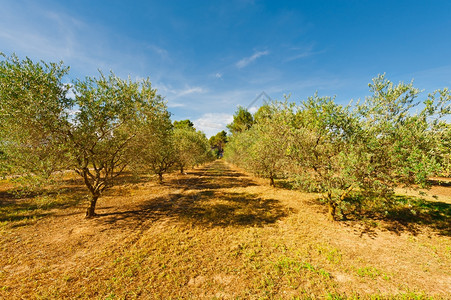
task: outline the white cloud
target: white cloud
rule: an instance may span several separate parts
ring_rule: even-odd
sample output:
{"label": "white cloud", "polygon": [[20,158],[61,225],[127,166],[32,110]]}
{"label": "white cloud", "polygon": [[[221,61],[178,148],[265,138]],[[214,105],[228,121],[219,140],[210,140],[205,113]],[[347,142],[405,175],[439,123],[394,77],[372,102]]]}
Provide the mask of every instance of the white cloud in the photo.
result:
{"label": "white cloud", "polygon": [[188,87],[183,90],[176,93],[176,96],[177,98],[180,97],[195,93],[204,93],[207,91],[204,88],[200,87]]}
{"label": "white cloud", "polygon": [[310,48],[309,50],[303,51],[288,58],[284,61],[287,62],[293,61],[295,60],[309,57],[315,55],[320,54],[325,52],[324,50],[322,51],[312,51]]}
{"label": "white cloud", "polygon": [[215,77],[219,79],[222,79],[223,74],[218,72],[218,73],[215,74]]}
{"label": "white cloud", "polygon": [[[167,101],[167,105],[169,108],[186,107],[186,103],[182,103],[188,99],[181,100],[180,98],[194,94],[200,94],[207,93],[207,89],[200,87],[196,87],[198,86],[192,87],[188,86],[183,89],[178,89],[169,84],[169,85],[161,83],[155,84],[159,94],[163,95]],[[178,99],[178,101],[174,101]]]}
{"label": "white cloud", "polygon": [[155,45],[151,45],[147,47],[159,55],[162,59],[169,60],[170,60],[169,53],[168,51],[162,48]]}
{"label": "white cloud", "polygon": [[169,94],[175,94],[176,92],[176,91],[169,83],[169,85],[162,83],[159,82],[152,85],[155,86],[158,92],[159,93],[164,95],[165,96]]}
{"label": "white cloud", "polygon": [[248,111],[252,114],[254,114],[258,111],[259,107],[255,106],[253,106],[249,108]]}
{"label": "white cloud", "polygon": [[199,118],[193,121],[195,128],[204,132],[208,138],[214,135],[223,130],[226,130],[226,125],[233,121],[233,115],[225,113],[205,113]]}
{"label": "white cloud", "polygon": [[71,99],[75,99],[75,94],[74,85],[71,83],[64,83],[69,86],[68,92],[67,92],[66,96]]}
{"label": "white cloud", "polygon": [[24,56],[28,56],[34,59],[40,59],[54,61],[63,60],[66,64],[74,66],[75,64],[79,69],[88,70],[94,72],[105,65],[104,36],[104,31],[99,27],[94,27],[69,14],[62,11],[57,11],[37,5],[30,1],[27,6],[21,7],[15,3],[1,7],[7,11],[0,12],[0,44],[6,46],[1,50],[8,54],[14,52],[20,57]]}
{"label": "white cloud", "polygon": [[240,69],[245,67],[257,59],[262,56],[268,55],[269,53],[269,51],[261,51],[255,53],[251,56],[250,57],[246,57],[242,59],[236,63],[236,67],[240,68]]}
{"label": "white cloud", "polygon": [[[79,15],[74,14],[60,5],[47,6],[28,1],[26,6],[20,1],[8,1],[9,3],[0,9],[0,39],[1,51],[9,54],[14,52],[20,57],[27,56],[34,60],[57,61],[62,60],[67,65],[71,66],[71,71],[69,75],[72,78],[98,75],[98,69],[106,73],[111,70],[120,77],[139,75],[148,72],[150,63],[172,62],[167,50],[152,44],[149,45],[141,41],[135,40],[126,35],[121,35],[113,32],[109,26],[100,22],[94,22]],[[147,56],[154,58],[147,60]]]}
{"label": "white cloud", "polygon": [[181,103],[173,102],[172,101],[168,101],[167,106],[169,108],[185,107],[185,104]]}

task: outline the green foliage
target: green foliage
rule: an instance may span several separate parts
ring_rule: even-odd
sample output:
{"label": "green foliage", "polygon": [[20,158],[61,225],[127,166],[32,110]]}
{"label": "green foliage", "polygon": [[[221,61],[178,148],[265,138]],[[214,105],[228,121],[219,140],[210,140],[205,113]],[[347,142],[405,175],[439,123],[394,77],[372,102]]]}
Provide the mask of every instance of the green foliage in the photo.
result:
{"label": "green foliage", "polygon": [[194,128],[194,124],[188,119],[185,120],[177,121],[175,121],[173,122],[174,128]]}
{"label": "green foliage", "polygon": [[259,176],[270,179],[270,185],[275,186],[274,179],[285,175],[286,171],[288,145],[289,141],[287,137],[290,131],[290,125],[293,121],[294,115],[292,109],[294,107],[289,107],[287,103],[274,103],[272,109],[272,113],[266,117],[260,118],[258,122],[248,130],[233,135],[227,147],[226,155],[229,160],[244,167]]}
{"label": "green foliage", "polygon": [[53,172],[62,168],[62,163],[66,154],[62,145],[64,141],[58,133],[67,128],[67,121],[69,110],[72,104],[66,97],[69,85],[62,83],[62,79],[68,72],[69,68],[60,63],[54,63],[48,64],[44,62],[34,63],[29,59],[21,60],[16,56],[7,57],[3,55],[4,59],[0,63],[0,147],[1,151],[0,164],[2,173],[25,174],[32,174],[39,177],[48,178]]}
{"label": "green foliage", "polygon": [[209,142],[210,145],[212,149],[214,149],[217,158],[218,158],[222,157],[224,150],[224,148],[226,144],[228,141],[227,137],[227,133],[223,130],[215,135],[215,136],[210,137]]}
{"label": "green foliage", "polygon": [[[155,173],[162,179],[162,174],[178,161],[182,161],[174,139],[175,133],[165,104],[148,79],[137,82],[120,79],[112,73],[107,76],[101,73],[98,78],[92,77],[74,81],[72,88],[75,95],[73,99],[66,97],[71,85],[62,82],[69,69],[62,64],[33,63],[30,59],[20,60],[14,55],[0,60],[0,171],[2,176],[13,175],[20,181],[28,177],[35,186],[39,179],[48,180],[55,171],[73,169],[83,178],[85,184],[91,195],[87,216],[93,216],[97,200],[106,189],[113,185],[113,179],[122,173],[125,168],[130,167]],[[186,120],[176,123],[176,130],[185,132],[179,138],[184,141],[188,140],[196,150],[191,153],[188,164],[201,163],[208,158],[208,144],[204,135],[194,130],[190,121]],[[182,141],[186,154],[187,145]]]}
{"label": "green foliage", "polygon": [[[423,101],[417,101],[421,92],[410,83],[393,84],[381,74],[369,84],[371,95],[362,103],[344,106],[336,104],[333,98],[315,95],[298,105],[287,102],[276,102],[262,106],[254,116],[240,106],[236,112],[233,122],[227,126],[232,133],[231,139],[224,130],[207,140],[204,134],[195,130],[190,120],[175,121],[173,125],[165,104],[148,79],[138,82],[121,79],[112,74],[76,80],[72,85],[63,83],[69,69],[61,63],[34,62],[27,58],[23,60],[14,55],[7,57],[1,53],[0,73],[0,176],[16,176],[18,181],[37,187],[58,171],[73,169],[81,176],[92,197],[87,215],[93,217],[96,202],[104,190],[111,186],[115,177],[128,167],[158,174],[161,182],[164,173],[177,165],[182,173],[185,167],[199,164],[212,159],[211,149],[221,158],[227,143],[226,159],[270,180],[272,186],[277,178],[288,177],[301,188],[323,194],[323,201],[329,205],[331,218],[343,217],[346,212],[369,200],[388,204],[394,201],[393,192],[395,187],[415,185],[426,188],[430,175],[450,175],[451,126],[449,122],[451,95],[448,89],[434,91]],[[75,98],[66,96],[71,88]]]}
{"label": "green foliage", "polygon": [[434,137],[436,135],[434,122],[430,122],[429,117],[436,115],[440,107],[433,107],[435,101],[429,97],[425,102],[425,108],[419,113],[413,115],[408,112],[421,103],[415,101],[419,91],[410,84],[399,83],[396,87],[382,75],[373,80],[370,89],[374,94],[363,103],[357,106],[357,112],[361,122],[361,132],[359,136],[359,141],[355,148],[361,153],[359,159],[366,163],[361,170],[367,179],[362,187],[368,191],[390,193],[394,187],[402,184],[409,185],[413,184],[426,185],[428,176],[438,171],[440,166],[436,161],[436,151],[439,145]]}
{"label": "green foliage", "polygon": [[[273,184],[273,178],[279,176],[289,176],[299,187],[308,191],[322,193],[324,202],[328,204],[331,219],[344,217],[345,212],[358,207],[365,201],[393,202],[394,187],[416,185],[425,187],[429,184],[428,178],[432,175],[449,171],[450,147],[450,124],[446,121],[450,114],[450,92],[446,89],[437,91],[429,95],[423,102],[417,101],[419,91],[410,84],[399,83],[395,85],[386,79],[384,75],[379,75],[369,86],[373,95],[367,98],[364,102],[346,106],[336,104],[333,98],[314,95],[299,105],[277,102],[262,107],[255,115],[256,123],[249,129],[240,133],[235,133],[226,150],[227,159],[259,175],[269,178]],[[423,109],[413,114],[413,109],[421,104]]]}
{"label": "green foliage", "polygon": [[132,146],[132,142],[137,136],[141,124],[149,119],[153,121],[157,115],[166,113],[166,109],[160,96],[156,94],[156,90],[152,89],[150,81],[134,82],[130,80],[122,80],[112,73],[107,77],[101,74],[99,78],[89,77],[84,80],[79,80],[74,83],[75,97],[74,103],[78,108],[72,121],[70,129],[67,134],[67,144],[72,155],[71,166],[83,179],[92,196],[90,209],[87,214],[91,216],[94,212],[95,203],[102,192],[112,184],[112,180],[120,174],[131,162],[135,150]]}
{"label": "green foliage", "polygon": [[437,159],[440,164],[442,171],[440,175],[447,177],[451,177],[451,151],[448,149],[451,149],[451,123],[443,122],[434,127],[435,133],[432,137],[436,140],[434,141],[438,146],[436,156]]}
{"label": "green foliage", "polygon": [[188,166],[193,166],[207,162],[213,159],[213,154],[211,151],[210,146],[208,140],[205,135],[201,131],[196,131],[193,127],[189,126],[182,127],[175,127],[173,131],[174,131],[174,143],[176,154],[175,154],[177,162],[176,162],[179,167],[181,173],[183,173],[185,168]]}
{"label": "green foliage", "polygon": [[357,123],[355,118],[350,112],[349,107],[345,107],[335,104],[333,99],[329,97],[320,97],[316,94],[302,103],[296,114],[296,122],[292,131],[292,141],[290,155],[292,162],[293,172],[300,186],[309,191],[324,193],[324,201],[328,203],[331,210],[331,214],[335,214],[335,211],[353,188],[354,178],[351,173],[354,169],[351,164],[352,157],[345,154],[348,149],[348,145],[354,143],[356,139]]}
{"label": "green foliage", "polygon": [[0,141],[0,178],[6,178],[4,177],[12,172],[8,169],[10,168],[8,157],[4,150],[1,148],[3,148],[1,140]]}
{"label": "green foliage", "polygon": [[254,115],[253,118],[254,118],[254,122],[257,123],[266,118],[270,116],[272,112],[271,105],[266,103],[267,104],[262,105]]}
{"label": "green foliage", "polygon": [[143,120],[138,129],[136,138],[133,142],[133,152],[132,165],[134,169],[151,172],[158,175],[160,183],[162,182],[164,173],[168,172],[170,169],[176,162],[173,131],[169,113],[163,111],[159,114],[154,116],[150,116]]}
{"label": "green foliage", "polygon": [[233,117],[233,121],[232,123],[227,125],[227,127],[231,132],[232,134],[244,132],[246,130],[247,130],[253,126],[254,120],[252,114],[249,112],[244,108],[240,106],[239,106]]}

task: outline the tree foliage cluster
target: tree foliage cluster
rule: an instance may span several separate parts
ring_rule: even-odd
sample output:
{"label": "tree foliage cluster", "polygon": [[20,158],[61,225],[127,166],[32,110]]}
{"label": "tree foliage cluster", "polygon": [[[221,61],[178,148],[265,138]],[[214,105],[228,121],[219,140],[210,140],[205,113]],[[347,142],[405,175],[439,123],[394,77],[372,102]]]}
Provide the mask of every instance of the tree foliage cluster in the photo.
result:
{"label": "tree foliage cluster", "polygon": [[223,157],[223,154],[225,146],[228,141],[227,137],[227,133],[223,130],[215,135],[215,136],[210,137],[209,142],[211,147],[214,151],[216,158],[220,158]]}
{"label": "tree foliage cluster", "polygon": [[[411,84],[402,83],[394,84],[385,78],[385,75],[378,75],[369,85],[372,95],[357,104],[339,105],[330,97],[321,97],[317,94],[298,104],[292,103],[287,100],[262,106],[254,116],[254,123],[246,130],[234,132],[226,147],[225,154],[226,159],[258,175],[268,178],[273,186],[275,178],[289,178],[301,188],[308,191],[322,193],[324,202],[328,204],[331,218],[337,219],[352,208],[359,207],[363,201],[377,201],[378,204],[389,205],[394,194],[394,188],[401,186],[427,186],[429,176],[437,174],[450,174],[450,140],[451,128],[449,123],[451,95],[448,89],[438,90],[428,95],[424,101],[418,101],[420,91]],[[236,124],[231,124],[229,128],[235,128]],[[235,122],[241,118],[233,118]]]}
{"label": "tree foliage cluster", "polygon": [[[3,176],[11,175],[15,177],[48,180],[58,171],[74,170],[81,177],[91,196],[86,217],[94,217],[96,204],[103,191],[112,186],[114,178],[127,169],[158,174],[161,182],[164,173],[177,166],[183,171],[184,167],[203,163],[213,158],[205,134],[195,130],[189,120],[179,122],[173,126],[163,98],[152,87],[149,79],[136,82],[129,79],[123,80],[112,73],[66,83],[69,68],[60,63],[34,62],[30,59],[21,60],[15,55],[8,57],[1,53],[0,70],[0,171]],[[70,96],[70,90],[74,96]]]}

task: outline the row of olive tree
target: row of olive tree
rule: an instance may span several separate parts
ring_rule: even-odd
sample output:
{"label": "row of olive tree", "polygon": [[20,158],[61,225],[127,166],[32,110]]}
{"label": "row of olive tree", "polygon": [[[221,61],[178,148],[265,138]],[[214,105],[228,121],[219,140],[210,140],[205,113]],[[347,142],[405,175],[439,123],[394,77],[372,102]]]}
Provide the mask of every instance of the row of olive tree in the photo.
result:
{"label": "row of olive tree", "polygon": [[423,101],[421,110],[414,112],[414,107],[422,103],[416,100],[420,92],[410,84],[399,83],[395,85],[386,79],[384,75],[379,75],[369,86],[373,94],[362,103],[344,106],[336,104],[333,98],[315,95],[299,105],[285,101],[263,106],[254,116],[253,124],[249,129],[237,132],[230,138],[225,153],[228,160],[270,180],[272,186],[275,178],[289,177],[305,190],[322,193],[324,202],[328,204],[331,219],[337,219],[350,205],[370,200],[389,203],[395,187],[405,185],[427,185],[429,176],[440,172],[449,174],[450,142],[450,126],[449,122],[451,95],[447,89],[437,91],[429,96]]}
{"label": "row of olive tree", "polygon": [[[160,181],[164,172],[177,163],[184,166],[203,162],[210,159],[208,141],[205,136],[193,129],[188,134],[188,129],[174,129],[163,98],[152,87],[148,79],[137,82],[120,79],[112,73],[107,76],[101,73],[98,78],[90,77],[75,81],[71,84],[63,83],[70,69],[61,63],[34,62],[29,59],[21,60],[16,56],[7,57],[1,53],[0,70],[0,170],[3,175],[27,176],[34,178],[49,179],[56,171],[74,170],[83,180],[91,195],[86,217],[94,217],[97,200],[103,192],[113,184],[113,179],[129,167],[139,170],[151,171],[159,175]],[[71,89],[74,96],[68,96]],[[187,147],[191,142],[197,145]],[[190,148],[189,155],[185,153]],[[195,141],[192,136],[198,137]]]}
{"label": "row of olive tree", "polygon": [[175,121],[173,125],[167,117],[164,122],[157,119],[150,120],[138,131],[135,139],[131,143],[135,149],[131,153],[134,157],[129,157],[128,161],[132,169],[141,172],[150,172],[158,175],[159,183],[163,183],[163,175],[171,170],[178,169],[182,175],[186,167],[192,167],[214,160],[214,155],[210,148],[209,142],[204,133],[195,129],[191,121],[187,120],[179,121]]}
{"label": "row of olive tree", "polygon": [[223,154],[226,143],[228,142],[227,134],[224,130],[220,132],[218,132],[215,136],[211,136],[209,140],[210,145],[212,150],[214,150],[215,158],[219,158],[223,157]]}

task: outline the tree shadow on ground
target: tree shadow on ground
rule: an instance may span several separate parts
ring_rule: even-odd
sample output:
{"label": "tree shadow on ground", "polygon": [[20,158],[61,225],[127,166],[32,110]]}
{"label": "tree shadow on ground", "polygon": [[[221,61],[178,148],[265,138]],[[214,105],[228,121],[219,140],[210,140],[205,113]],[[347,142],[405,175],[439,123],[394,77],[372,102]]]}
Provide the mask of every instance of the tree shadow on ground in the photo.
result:
{"label": "tree shadow on ground", "polygon": [[428,201],[420,198],[409,196],[395,196],[395,205],[387,211],[386,218],[388,224],[385,229],[399,233],[403,231],[409,231],[415,234],[417,231],[416,225],[421,225],[429,227],[435,230],[442,235],[451,236],[451,204],[443,202]]}
{"label": "tree shadow on ground", "polygon": [[210,227],[247,226],[262,226],[275,223],[279,219],[288,216],[291,210],[281,205],[278,200],[270,199],[263,199],[253,194],[241,193],[228,193],[213,191],[200,191],[202,192],[191,193],[187,195],[179,194],[173,194],[168,197],[158,197],[147,201],[137,208],[132,210],[100,214],[102,218],[98,218],[97,221],[109,224],[114,224],[126,220],[128,224],[137,223],[141,225],[145,222],[152,222],[165,217],[174,218],[195,225]]}
{"label": "tree shadow on ground", "polygon": [[[87,196],[89,197],[89,193],[81,178],[77,177],[67,178],[60,178],[58,182],[49,185],[35,190],[28,190],[15,187],[5,191],[0,191],[0,222],[11,222],[12,227],[26,225],[25,221],[38,219],[58,213],[53,209],[63,210],[74,207],[85,201]],[[142,174],[136,175],[131,172],[125,172],[114,179],[114,186],[119,187],[129,184],[143,183],[149,180]],[[104,194],[105,196],[111,191],[107,190]]]}
{"label": "tree shadow on ground", "polygon": [[201,177],[195,177],[177,178],[169,180],[164,184],[174,187],[190,190],[218,189],[225,188],[244,187],[253,186],[257,185],[251,180],[246,178],[234,177],[223,177],[219,179],[217,175],[207,174]]}
{"label": "tree shadow on ground", "polygon": [[204,175],[208,172],[211,176],[220,177],[246,177],[247,175],[237,170],[233,169],[228,165],[222,161],[218,160],[208,165],[194,169],[192,169],[187,172],[188,174],[199,175]]}
{"label": "tree shadow on ground", "polygon": [[72,195],[69,197],[61,197],[54,193],[43,194],[18,198],[14,196],[8,198],[8,194],[2,193],[0,195],[0,222],[11,222],[10,226],[14,227],[26,225],[26,222],[21,222],[24,221],[35,220],[55,214],[57,212],[51,210],[55,209],[62,210],[77,206],[79,204],[85,199],[79,195]]}
{"label": "tree shadow on ground", "polygon": [[363,222],[364,227],[369,235],[374,234],[373,228],[380,227],[386,230],[399,234],[403,232],[409,232],[414,235],[418,234],[422,228],[426,227],[436,231],[439,235],[451,236],[451,204],[437,201],[430,201],[420,198],[410,196],[396,195],[393,202],[389,207],[383,208],[377,208],[370,210],[363,210],[357,214],[350,215],[353,221]]}
{"label": "tree shadow on ground", "polygon": [[436,179],[432,179],[428,180],[428,183],[431,185],[441,186],[446,187],[451,187],[451,178],[438,178]]}
{"label": "tree shadow on ground", "polygon": [[10,226],[14,227],[26,225],[28,221],[34,220],[56,214],[59,210],[63,210],[74,207],[78,205],[85,200],[86,192],[82,187],[69,184],[64,179],[64,184],[49,187],[31,191],[23,191],[12,188],[9,190],[0,192],[0,222],[8,222]]}
{"label": "tree shadow on ground", "polygon": [[227,188],[256,186],[256,183],[250,179],[243,173],[233,170],[224,164],[215,162],[208,167],[195,170],[191,170],[187,173],[188,177],[180,177],[169,180],[164,184],[171,186],[188,190],[193,190],[216,189]]}
{"label": "tree shadow on ground", "polygon": [[246,174],[235,171],[228,169],[202,169],[204,170],[194,171],[190,171],[186,173],[188,174],[202,176],[209,175],[207,176],[222,177],[236,177],[234,178],[242,177],[246,177]]}
{"label": "tree shadow on ground", "polygon": [[[112,186],[117,186],[129,184],[136,184],[148,182],[150,175],[146,173],[142,172],[140,173],[128,171],[123,171],[120,175],[114,178],[111,183]],[[87,189],[84,184],[83,179],[78,174],[74,174],[73,177],[60,179],[59,185],[63,186],[72,187],[78,187],[87,191]]]}

